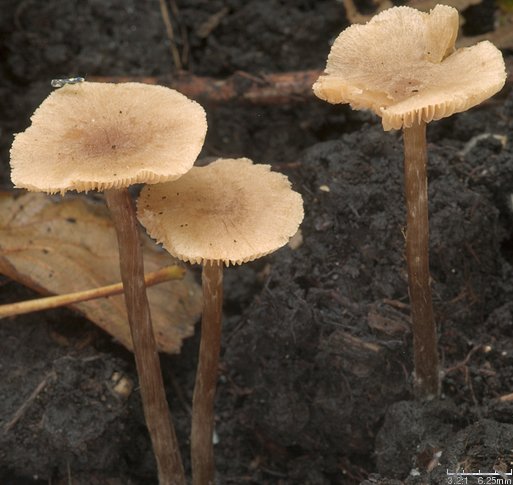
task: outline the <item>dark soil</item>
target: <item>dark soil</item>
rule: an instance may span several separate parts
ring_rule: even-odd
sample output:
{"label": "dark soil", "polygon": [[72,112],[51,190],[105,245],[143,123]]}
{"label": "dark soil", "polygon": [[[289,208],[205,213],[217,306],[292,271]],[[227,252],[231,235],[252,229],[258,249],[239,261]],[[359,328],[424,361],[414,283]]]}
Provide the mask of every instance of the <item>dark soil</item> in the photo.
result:
{"label": "dark soil", "polygon": [[[428,128],[431,270],[444,376],[442,400],[421,405],[412,400],[412,360],[403,229],[402,145],[399,133],[384,133],[375,117],[312,100],[284,105],[207,104],[209,133],[203,156],[247,156],[286,172],[305,200],[302,243],[297,249],[285,248],[270,257],[226,272],[223,356],[216,412],[216,458],[219,483],[296,484],[447,483],[446,470],[509,470],[513,465],[513,385],[513,202],[513,95],[504,95],[482,107],[433,124]],[[91,324],[67,309],[2,320],[0,329],[0,483],[10,485],[40,483],[107,484],[156,484],[154,463],[137,392],[119,393],[119,380],[131,385],[137,381],[131,355]],[[28,126],[30,113],[50,91],[49,79],[64,76],[169,76],[175,72],[158,2],[128,0],[47,2],[0,0],[0,183],[9,189],[8,150],[14,133]],[[255,74],[323,67],[331,39],[347,25],[342,5],[334,0],[284,2],[277,0],[178,1],[179,15],[172,14],[178,49],[188,70],[199,75],[225,77],[239,70]],[[189,416],[198,338],[187,340],[180,355],[162,358],[169,399],[187,468]],[[2,280],[1,303],[30,298],[33,294],[11,281]],[[218,25],[205,34],[205,21],[224,11]]]}

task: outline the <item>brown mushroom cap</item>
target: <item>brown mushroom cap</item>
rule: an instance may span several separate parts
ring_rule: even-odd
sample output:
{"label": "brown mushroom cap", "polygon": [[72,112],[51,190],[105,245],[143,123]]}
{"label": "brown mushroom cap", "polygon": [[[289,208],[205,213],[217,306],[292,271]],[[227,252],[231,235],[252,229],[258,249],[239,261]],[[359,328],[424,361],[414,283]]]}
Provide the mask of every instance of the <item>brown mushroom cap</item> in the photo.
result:
{"label": "brown mushroom cap", "polygon": [[290,237],[295,234],[303,217],[303,207],[301,195],[292,190],[287,177],[282,174],[270,171],[270,165],[253,164],[248,158],[235,159],[220,159],[204,167],[195,167],[179,179],[174,181],[145,187],[137,203],[139,219],[150,235],[163,245],[174,256],[192,263],[208,261],[238,264],[256,259],[274,251],[287,243]]}
{"label": "brown mushroom cap", "polygon": [[103,83],[83,82],[78,84],[68,85],[54,91],[46,98],[31,118],[32,124],[25,132],[17,134],[11,149],[12,180],[16,187],[52,193],[70,190],[83,191],[126,187],[135,183],[155,183],[178,178],[191,168],[202,147],[207,128],[205,112],[200,105],[174,90],[165,87],[138,83]]}
{"label": "brown mushroom cap", "polygon": [[325,72],[313,86],[315,95],[331,103],[350,103],[354,109],[370,109],[380,116],[385,130],[409,127],[420,121],[430,122],[465,110],[480,103],[500,90],[506,81],[505,67],[501,52],[487,40],[468,48],[453,50],[458,30],[458,11],[452,7],[437,5],[430,13],[424,13],[409,7],[393,7],[373,17],[366,25],[352,25],[340,34],[331,49]]}

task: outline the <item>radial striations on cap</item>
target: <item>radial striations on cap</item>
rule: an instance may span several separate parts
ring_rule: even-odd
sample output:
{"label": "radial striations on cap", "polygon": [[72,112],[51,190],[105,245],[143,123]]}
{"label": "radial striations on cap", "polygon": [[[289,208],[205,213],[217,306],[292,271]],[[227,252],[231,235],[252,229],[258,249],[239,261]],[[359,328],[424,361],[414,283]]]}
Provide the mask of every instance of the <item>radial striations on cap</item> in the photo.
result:
{"label": "radial striations on cap", "polygon": [[292,190],[287,177],[280,173],[272,172],[269,165],[254,164],[248,158],[235,159],[220,159],[204,167],[195,167],[180,179],[170,182],[145,187],[137,203],[139,219],[150,235],[159,242],[174,256],[192,263],[199,263],[207,261],[241,264],[268,254],[285,245],[296,232],[303,218],[303,204],[300,194]]}
{"label": "radial striations on cap", "polygon": [[154,183],[177,179],[191,168],[202,147],[207,128],[205,112],[200,105],[174,90],[165,87],[138,83],[102,83],[85,82],[66,86],[54,91],[46,98],[31,118],[32,124],[27,130],[16,135],[11,151],[11,178],[16,187],[52,193],[74,190],[78,191],[99,190],[126,187],[135,183]]}
{"label": "radial striations on cap", "polygon": [[366,25],[353,25],[343,31],[335,41],[329,54],[325,72],[313,86],[314,93],[320,98],[331,103],[350,103],[354,109],[370,109],[380,116],[385,130],[409,127],[419,121],[430,122],[471,108],[498,92],[504,85],[506,78],[505,65],[500,51],[488,41],[481,42],[471,47],[455,50],[459,19],[457,9],[438,4],[430,13],[424,13],[409,7],[393,7],[373,17]]}

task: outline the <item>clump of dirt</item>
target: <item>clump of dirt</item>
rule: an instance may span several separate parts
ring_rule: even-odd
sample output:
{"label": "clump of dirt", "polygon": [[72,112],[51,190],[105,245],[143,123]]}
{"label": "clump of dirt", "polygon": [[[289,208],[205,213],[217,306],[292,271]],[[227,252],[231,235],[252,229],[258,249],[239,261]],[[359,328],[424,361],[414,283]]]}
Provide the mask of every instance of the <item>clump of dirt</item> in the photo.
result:
{"label": "clump of dirt", "polygon": [[25,316],[0,326],[0,338],[2,345],[0,376],[2,383],[0,434],[0,477],[6,480],[5,474],[7,470],[21,477],[36,477],[46,481],[56,477],[54,473],[68,469],[76,473],[90,471],[92,462],[96,472],[110,472],[124,468],[129,456],[125,450],[132,449],[131,455],[143,464],[149,440],[143,430],[141,439],[132,442],[133,436],[126,430],[128,418],[139,421],[138,429],[131,431],[141,433],[145,426],[139,411],[139,397],[132,392],[136,381],[133,371],[124,360],[110,354],[99,352],[90,346],[93,336],[90,326],[71,313],[66,316],[74,321],[75,332],[61,332],[49,323],[66,315],[50,312],[36,319],[32,316]]}
{"label": "clump of dirt", "polygon": [[[269,458],[276,447],[281,450],[280,460],[270,462],[277,466],[298,456],[322,456],[322,469],[332,479],[342,479],[341,468],[333,465],[344,455],[360,456],[372,453],[376,436],[389,404],[409,396],[411,367],[406,270],[403,234],[402,145],[397,133],[383,133],[379,126],[367,126],[359,132],[343,136],[340,140],[319,144],[308,150],[290,175],[305,198],[306,216],[302,228],[304,243],[297,251],[285,250],[273,261],[272,270],[262,292],[227,339],[225,363],[230,370],[230,378],[244,393],[235,400],[245,426],[251,430],[250,441],[258,443],[262,453]],[[471,155],[475,149],[464,153],[465,140],[452,140],[430,147],[429,178],[431,225],[431,267],[437,317],[446,367],[464,358],[472,343],[471,339],[489,341],[483,331],[483,316],[491,314],[511,297],[510,266],[500,252],[507,233],[501,224],[500,210],[492,203],[498,192],[468,179],[480,162]],[[501,165],[503,158],[511,157],[511,150],[494,146],[487,158],[489,166]],[[448,379],[443,390],[449,395],[456,390]],[[479,387],[480,399],[488,398],[485,388]]]}
{"label": "clump of dirt", "polygon": [[388,410],[382,427],[376,437],[376,466],[381,475],[390,478],[405,478],[415,469],[427,470],[432,464],[448,438],[452,436],[452,432],[462,420],[455,405],[449,401],[435,401],[424,403],[420,403],[413,401],[401,401],[393,404]]}
{"label": "clump of dirt", "polygon": [[461,417],[451,403],[434,402],[422,405],[414,402],[395,403],[389,410],[382,430],[378,436],[376,449],[379,474],[374,475],[374,483],[389,483],[384,477],[390,478],[397,477],[403,479],[406,485],[421,485],[427,483],[450,483],[449,473],[465,472],[470,473],[498,473],[495,478],[482,476],[482,480],[502,480],[509,477],[499,475],[503,473],[510,473],[511,467],[513,436],[513,425],[485,418],[456,430],[461,424]]}
{"label": "clump of dirt", "polygon": [[[276,0],[266,0],[241,2],[237,0],[225,1],[189,0],[180,7],[181,16],[187,29],[197,35],[192,36],[190,66],[193,71],[203,75],[224,76],[238,70],[264,73],[317,68],[329,51],[329,39],[348,25],[342,5],[336,2],[325,0],[316,1],[302,0],[293,3]],[[206,38],[202,35],[210,22],[210,26],[217,25]],[[212,23],[215,15],[220,17],[216,23]]]}

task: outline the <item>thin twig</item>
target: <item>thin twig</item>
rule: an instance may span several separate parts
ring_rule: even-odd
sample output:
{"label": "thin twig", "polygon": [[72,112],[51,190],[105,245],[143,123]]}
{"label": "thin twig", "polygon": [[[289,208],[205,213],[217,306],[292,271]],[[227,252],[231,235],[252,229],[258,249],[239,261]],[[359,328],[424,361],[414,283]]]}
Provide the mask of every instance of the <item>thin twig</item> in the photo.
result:
{"label": "thin twig", "polygon": [[513,401],[513,393],[508,393],[510,394],[503,395],[498,398],[498,401],[501,402],[509,402]]}
{"label": "thin twig", "polygon": [[[99,298],[111,296],[123,293],[123,283],[117,283],[108,286],[61,295],[47,297],[26,301],[0,305],[0,319],[11,316],[44,310],[51,309]],[[167,281],[182,278],[185,271],[183,268],[176,266],[170,266],[160,270],[146,274],[145,277],[145,283],[147,287]]]}
{"label": "thin twig", "polygon": [[170,49],[174,64],[177,70],[182,70],[182,64],[179,52],[175,40],[174,31],[171,20],[168,7],[167,6],[166,0],[160,0],[160,8],[163,21],[165,25],[167,36],[170,43]]}
{"label": "thin twig", "polygon": [[14,22],[17,29],[23,32],[25,32],[25,30],[22,25],[21,20],[23,14],[29,4],[33,0],[22,0],[18,5],[16,9],[15,8],[14,18]]}
{"label": "thin twig", "polygon": [[[223,103],[234,100],[240,102],[246,102],[254,104],[287,104],[314,99],[312,85],[323,72],[319,70],[305,70],[265,74],[260,76],[251,75],[242,71],[238,71],[224,79],[199,76],[183,72],[179,73],[171,79],[165,77],[145,76],[90,76],[88,80],[100,82],[140,82],[150,84],[166,85],[193,99],[211,103]],[[507,73],[507,85],[513,84],[513,57],[507,57],[505,61]]]}
{"label": "thin twig", "polygon": [[4,426],[4,432],[9,432],[17,423],[23,416],[26,412],[29,407],[46,386],[50,379],[57,377],[54,371],[48,373],[36,387],[25,402],[20,406],[13,416]]}
{"label": "thin twig", "polygon": [[386,304],[399,309],[404,310],[408,310],[410,309],[410,305],[406,303],[404,303],[396,299],[391,299],[385,298],[381,301]]}
{"label": "thin twig", "polygon": [[468,364],[471,358],[475,353],[483,348],[482,344],[475,346],[471,349],[463,360],[455,365],[444,370],[444,375],[446,375],[454,371],[464,369]]}
{"label": "thin twig", "polygon": [[170,0],[170,4],[172,12],[177,23],[179,28],[181,41],[182,45],[181,59],[182,65],[182,69],[186,69],[188,65],[189,61],[189,55],[190,51],[187,33],[187,30],[183,22],[180,22],[180,13],[177,4],[175,0]]}
{"label": "thin twig", "polygon": [[171,81],[165,78],[151,77],[111,77],[99,76],[89,77],[91,81],[108,82],[131,82],[135,81],[150,84],[157,84],[166,85],[193,99],[206,101],[210,103],[221,103],[233,100],[242,101],[254,104],[273,104],[288,103],[296,101],[302,101],[313,98],[312,85],[322,72],[317,70],[308,70],[306,71],[276,73],[259,76],[249,75],[242,71],[238,71],[226,79],[220,79],[198,76],[183,72],[173,77]]}

